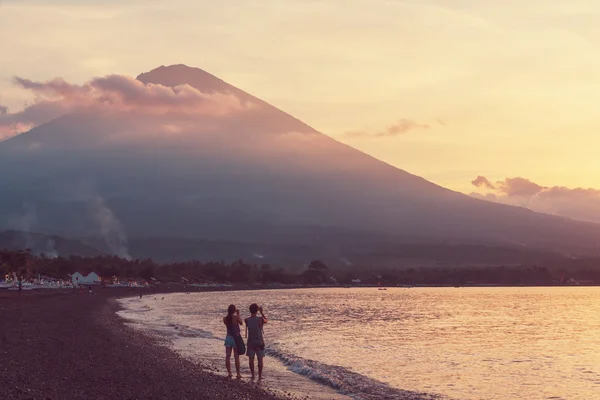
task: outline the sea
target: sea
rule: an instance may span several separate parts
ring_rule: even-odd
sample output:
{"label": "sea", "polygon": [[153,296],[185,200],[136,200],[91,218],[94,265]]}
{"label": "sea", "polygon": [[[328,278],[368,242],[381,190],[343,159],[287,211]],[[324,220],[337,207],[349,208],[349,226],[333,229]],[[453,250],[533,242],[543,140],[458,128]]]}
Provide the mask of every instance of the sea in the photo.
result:
{"label": "sea", "polygon": [[[269,390],[311,399],[449,399],[478,400],[482,399],[575,400],[600,399],[600,287],[534,287],[496,288],[463,287],[459,288],[349,288],[289,289],[165,294],[120,299],[123,309],[118,313],[132,326],[163,338],[161,342],[185,357],[212,367],[215,373],[225,375],[224,348],[225,327],[222,320],[230,303],[236,305],[244,318],[249,316],[248,306],[255,302],[262,306],[269,321],[265,327],[266,351],[264,386]],[[248,358],[241,356],[243,380],[249,381]]]}

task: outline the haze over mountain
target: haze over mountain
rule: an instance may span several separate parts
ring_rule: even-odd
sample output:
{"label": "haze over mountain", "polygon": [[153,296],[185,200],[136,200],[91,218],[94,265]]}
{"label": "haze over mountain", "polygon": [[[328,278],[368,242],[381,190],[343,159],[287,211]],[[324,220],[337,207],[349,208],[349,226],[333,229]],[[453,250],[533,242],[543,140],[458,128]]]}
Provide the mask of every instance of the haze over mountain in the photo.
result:
{"label": "haze over mountain", "polygon": [[129,256],[128,240],[144,238],[184,238],[188,240],[229,240],[249,243],[309,245],[323,249],[343,260],[362,243],[366,254],[377,247],[376,242],[483,244],[521,247],[577,254],[593,254],[600,237],[600,225],[531,212],[527,209],[486,202],[441,187],[378,160],[322,134],[297,119],[199,69],[176,65],[159,67],[134,79],[114,75],[95,79],[80,87],[58,80],[42,83],[23,80],[19,83],[42,97],[36,105],[23,113],[24,123],[37,123],[39,115],[58,117],[0,143],[0,185],[4,190],[0,203],[0,228],[32,230],[99,241],[113,254]]}
{"label": "haze over mountain", "polygon": [[54,258],[60,255],[65,257],[73,255],[82,256],[90,256],[90,257],[103,255],[103,253],[79,241],[65,238],[54,235],[47,235],[30,232],[26,232],[10,230],[8,231],[0,232],[0,249],[12,250],[12,251],[28,249],[34,254],[40,255],[43,254],[49,258]]}

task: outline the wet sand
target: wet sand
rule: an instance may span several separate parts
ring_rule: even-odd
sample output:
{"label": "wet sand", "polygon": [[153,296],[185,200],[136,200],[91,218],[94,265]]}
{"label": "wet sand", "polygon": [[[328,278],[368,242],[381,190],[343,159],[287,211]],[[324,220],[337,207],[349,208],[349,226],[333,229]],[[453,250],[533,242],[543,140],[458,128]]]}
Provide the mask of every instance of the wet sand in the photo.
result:
{"label": "wet sand", "polygon": [[[115,298],[140,294],[126,289],[108,289],[96,288],[93,294],[70,290],[42,290],[18,292],[0,291],[0,387],[1,399],[105,399],[109,400],[124,399],[277,399],[253,384],[242,383],[209,373],[202,365],[188,361],[158,343],[158,339],[128,327],[115,314],[118,308]],[[181,288],[173,287],[162,291],[180,291]]]}

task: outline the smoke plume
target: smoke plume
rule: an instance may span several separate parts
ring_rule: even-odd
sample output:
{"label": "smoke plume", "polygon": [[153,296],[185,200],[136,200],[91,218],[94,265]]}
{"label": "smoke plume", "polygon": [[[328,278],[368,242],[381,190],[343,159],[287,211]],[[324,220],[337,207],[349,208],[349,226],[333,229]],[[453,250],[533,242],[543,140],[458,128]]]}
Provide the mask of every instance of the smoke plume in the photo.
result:
{"label": "smoke plume", "polygon": [[98,226],[100,234],[108,248],[110,249],[113,254],[126,259],[131,259],[128,249],[127,242],[127,236],[122,224],[106,204],[103,198],[99,196],[93,196],[89,202],[90,210],[94,219]]}

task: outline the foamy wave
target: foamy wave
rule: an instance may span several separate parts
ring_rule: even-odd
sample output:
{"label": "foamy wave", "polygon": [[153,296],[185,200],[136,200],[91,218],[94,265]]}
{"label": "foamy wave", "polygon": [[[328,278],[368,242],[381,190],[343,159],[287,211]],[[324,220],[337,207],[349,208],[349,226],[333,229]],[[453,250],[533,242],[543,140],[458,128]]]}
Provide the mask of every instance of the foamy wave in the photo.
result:
{"label": "foamy wave", "polygon": [[385,383],[372,379],[339,366],[334,366],[288,354],[276,349],[266,349],[266,353],[270,356],[278,359],[292,371],[299,374],[306,376],[313,380],[331,387],[344,394],[358,400],[402,399],[403,400],[436,400],[445,399],[445,397],[438,395],[408,391],[394,388]]}
{"label": "foamy wave", "polygon": [[212,332],[196,328],[194,328],[184,325],[168,324],[167,326],[171,329],[171,333],[177,336],[181,337],[194,338],[217,339],[222,339],[215,336]]}
{"label": "foamy wave", "polygon": [[135,323],[157,335],[164,337],[204,338],[205,339],[222,339],[217,337],[210,331],[172,322],[168,315],[162,315],[154,313],[148,317],[145,314],[155,310],[147,304],[138,301],[137,298],[127,298],[117,300],[124,308],[116,313],[131,323]]}

